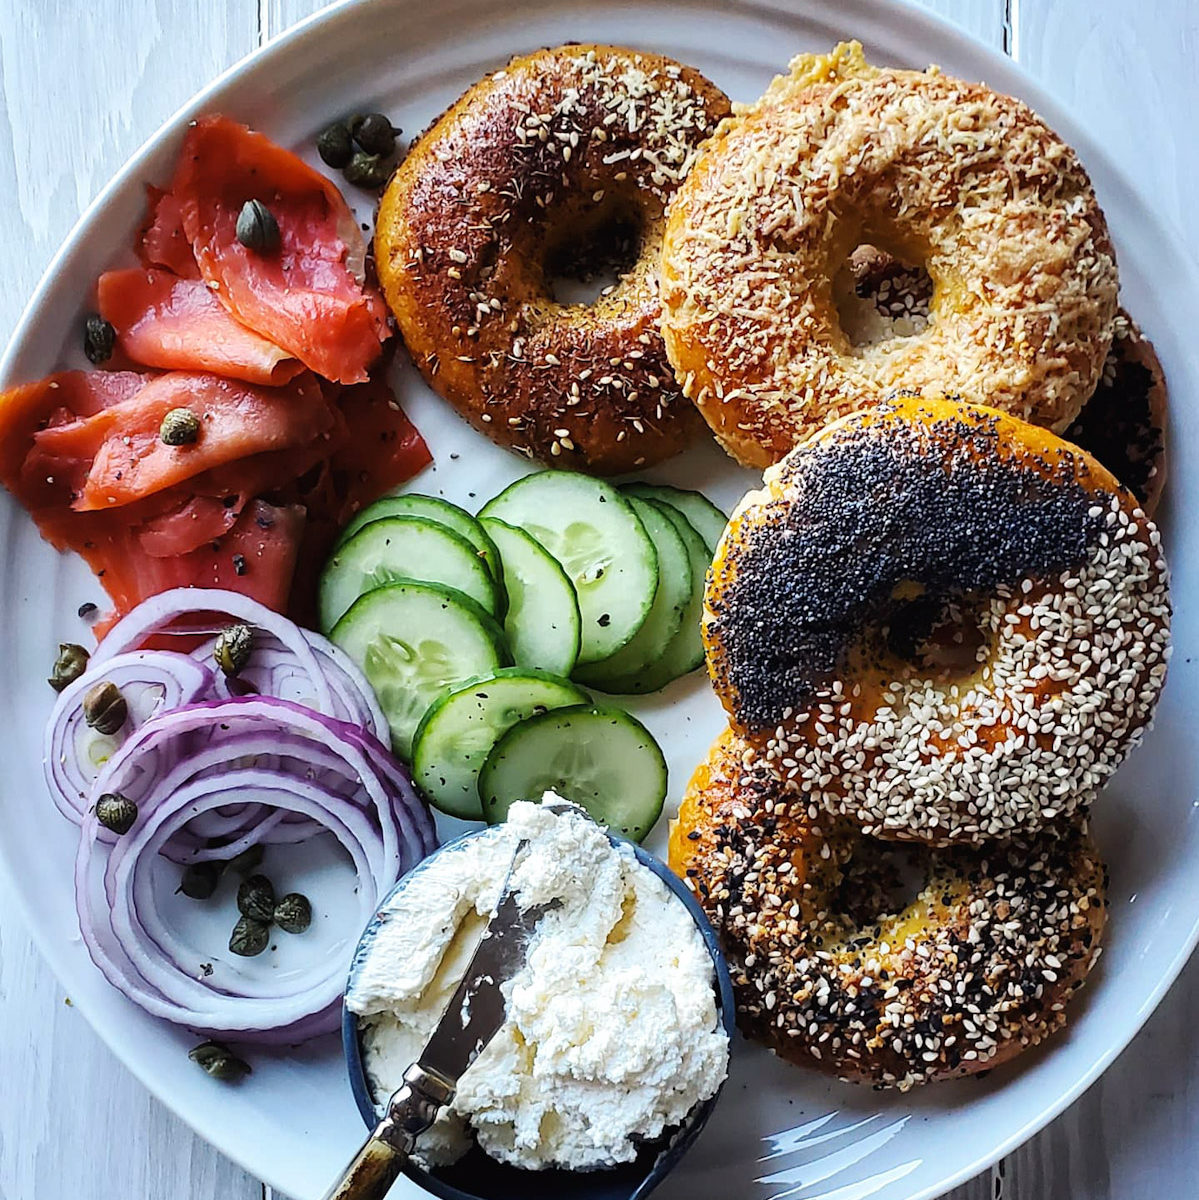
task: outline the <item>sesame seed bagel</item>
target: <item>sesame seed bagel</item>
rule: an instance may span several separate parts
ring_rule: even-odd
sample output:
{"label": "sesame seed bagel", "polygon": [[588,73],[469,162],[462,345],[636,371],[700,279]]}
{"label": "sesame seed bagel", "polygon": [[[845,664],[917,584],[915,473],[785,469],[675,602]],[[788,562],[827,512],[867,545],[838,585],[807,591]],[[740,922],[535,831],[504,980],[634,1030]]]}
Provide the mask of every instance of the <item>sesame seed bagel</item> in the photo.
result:
{"label": "sesame seed bagel", "polygon": [[[431,386],[489,438],[530,458],[600,474],[623,473],[675,455],[704,425],[676,384],[659,332],[660,307],[657,266],[667,203],[690,167],[698,147],[729,109],[728,98],[698,72],[661,56],[608,46],[570,45],[518,57],[474,85],[421,136],[386,188],[376,222],[375,251],[379,280],[413,359]],[[612,289],[589,305],[558,303],[551,288],[554,274],[587,273],[623,237],[635,247],[634,258]]]}
{"label": "sesame seed bagel", "polygon": [[687,881],[718,933],[732,974],[741,1030],[792,1062],[820,1068],[847,1080],[900,1089],[992,1069],[1052,1034],[1066,1022],[1065,1004],[1098,959],[1105,920],[1105,872],[1093,842],[1080,825],[981,848],[917,849],[906,864],[919,889],[914,899],[905,899],[893,844],[877,842],[784,789],[748,746],[726,730],[696,770],[670,835],[669,865]]}
{"label": "sesame seed bagel", "polygon": [[1115,321],[1115,334],[1098,387],[1064,436],[1096,457],[1132,492],[1148,515],[1154,516],[1166,479],[1166,434],[1168,393],[1162,368],[1153,346],[1122,308]]}
{"label": "sesame seed bagel", "polygon": [[765,473],[764,488],[745,497],[718,547],[706,588],[703,633],[711,679],[733,725],[779,777],[876,836],[933,843],[974,842],[1033,830],[1087,805],[1143,733],[1167,673],[1170,612],[1167,572],[1158,532],[1134,500],[1095,459],[1047,431],[990,409],[915,398],[900,398],[833,423]]}
{"label": "sesame seed bagel", "polygon": [[[727,451],[744,464],[764,468],[830,420],[873,403],[899,387],[991,405],[1057,431],[1066,427],[1096,386],[1111,339],[1117,300],[1117,268],[1105,221],[1086,173],[1074,153],[1023,102],[930,70],[880,69],[867,64],[857,43],[847,43],[822,56],[800,56],[759,102],[723,123],[672,202],[662,252],[663,333],[677,375]],[[833,283],[860,243],[882,248],[909,265],[923,265],[934,284],[926,327],[910,335],[854,344],[843,327]]]}

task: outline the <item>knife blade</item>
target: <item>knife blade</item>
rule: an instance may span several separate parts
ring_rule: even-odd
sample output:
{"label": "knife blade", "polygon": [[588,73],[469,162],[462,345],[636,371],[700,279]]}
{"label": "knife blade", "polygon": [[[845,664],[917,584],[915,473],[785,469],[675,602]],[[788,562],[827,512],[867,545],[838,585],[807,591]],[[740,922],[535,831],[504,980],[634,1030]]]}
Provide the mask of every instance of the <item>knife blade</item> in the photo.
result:
{"label": "knife blade", "polygon": [[[524,964],[530,939],[548,906],[521,907],[516,894],[510,889],[511,865],[503,891],[462,978],[418,1060],[418,1066],[456,1083],[503,1025],[506,1008],[501,986],[512,978]],[[520,842],[514,854],[512,866],[527,843]]]}

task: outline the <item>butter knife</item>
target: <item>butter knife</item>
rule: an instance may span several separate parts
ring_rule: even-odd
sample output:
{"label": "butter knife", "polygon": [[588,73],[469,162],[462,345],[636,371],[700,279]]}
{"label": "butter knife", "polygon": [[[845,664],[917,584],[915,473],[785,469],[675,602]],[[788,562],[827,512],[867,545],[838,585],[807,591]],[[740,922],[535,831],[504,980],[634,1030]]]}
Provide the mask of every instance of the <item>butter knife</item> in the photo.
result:
{"label": "butter knife", "polygon": [[[382,1200],[413,1152],[417,1138],[433,1124],[440,1109],[452,1101],[460,1078],[498,1031],[505,1020],[505,1002],[500,988],[524,965],[529,940],[547,906],[521,908],[511,887],[511,865],[500,899],[463,976],[437,1026],[417,1061],[405,1071],[402,1087],[392,1095],[383,1116],[325,1200]],[[522,840],[514,852],[513,863],[528,843]]]}

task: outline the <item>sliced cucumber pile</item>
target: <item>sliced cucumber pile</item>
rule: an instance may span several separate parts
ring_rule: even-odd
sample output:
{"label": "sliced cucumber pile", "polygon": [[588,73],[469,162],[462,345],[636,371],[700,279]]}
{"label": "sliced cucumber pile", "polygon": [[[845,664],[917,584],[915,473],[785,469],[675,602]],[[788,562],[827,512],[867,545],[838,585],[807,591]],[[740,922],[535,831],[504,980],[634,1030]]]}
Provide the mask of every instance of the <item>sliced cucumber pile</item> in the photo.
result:
{"label": "sliced cucumber pile", "polygon": [[693,594],[692,571],[686,544],[660,506],[634,497],[628,500],[654,544],[659,567],[658,584],[650,612],[633,638],[606,659],[581,666],[575,674],[581,682],[611,693],[633,692],[640,674],[660,659],[680,629],[684,613]]}
{"label": "sliced cucumber pile", "polygon": [[491,824],[502,821],[515,800],[538,799],[549,789],[585,808],[596,820],[633,841],[641,841],[661,814],[667,787],[667,767],[659,746],[642,724],[624,711],[580,705],[540,714],[516,724],[498,740],[483,766],[478,785],[484,814]]}
{"label": "sliced cucumber pile", "polygon": [[496,519],[484,517],[480,523],[498,549],[503,562],[508,604],[504,623],[514,663],[519,666],[544,670],[563,676],[569,675],[577,662],[580,644],[580,614],[574,587],[557,560],[526,532]]}
{"label": "sliced cucumber pile", "polygon": [[513,800],[538,798],[549,788],[577,802],[614,830],[639,841],[658,817],[665,793],[666,767],[661,751],[643,725],[620,710],[592,707],[580,684],[617,695],[657,691],[703,663],[700,629],[705,575],[726,518],[700,494],[647,484],[612,485],[576,473],[547,470],[524,477],[487,503],[477,518],[441,498],[412,494],[385,497],[359,512],[343,531],[320,579],[320,624],[365,672],[390,723],[394,751],[412,764],[416,781],[432,804],[456,818],[501,820]]}
{"label": "sliced cucumber pile", "polygon": [[427,583],[403,582],[378,587],[357,599],[332,628],[331,637],[364,671],[388,720],[396,753],[410,761],[414,735],[426,711],[443,695],[508,664],[508,656],[503,631],[490,614],[464,593]]}
{"label": "sliced cucumber pile", "polygon": [[367,506],[354,516],[341,532],[337,541],[338,546],[347,541],[363,527],[384,518],[403,516],[418,517],[445,527],[467,540],[484,560],[492,576],[498,582],[502,581],[501,558],[498,550],[479,522],[464,509],[441,498],[417,494],[403,494],[384,497]]}
{"label": "sliced cucumber pile", "polygon": [[727,516],[701,493],[667,486],[634,482],[623,486],[621,490],[623,494],[665,504],[679,512],[700,535],[707,547],[709,562],[714,553],[728,521]]}
{"label": "sliced cucumber pile", "polygon": [[631,505],[611,485],[573,472],[543,471],[517,481],[483,507],[480,515],[514,525],[531,535],[560,563],[575,589],[581,618],[580,664],[606,659],[630,641],[644,623],[653,604],[658,584],[658,562],[654,545]]}
{"label": "sliced cucumber pile", "polygon": [[453,692],[433,704],[421,722],[413,740],[412,768],[415,781],[430,801],[443,812],[465,819],[483,820],[477,779],[493,747],[512,726],[537,714],[587,703],[587,696],[581,689],[548,673],[508,668]]}

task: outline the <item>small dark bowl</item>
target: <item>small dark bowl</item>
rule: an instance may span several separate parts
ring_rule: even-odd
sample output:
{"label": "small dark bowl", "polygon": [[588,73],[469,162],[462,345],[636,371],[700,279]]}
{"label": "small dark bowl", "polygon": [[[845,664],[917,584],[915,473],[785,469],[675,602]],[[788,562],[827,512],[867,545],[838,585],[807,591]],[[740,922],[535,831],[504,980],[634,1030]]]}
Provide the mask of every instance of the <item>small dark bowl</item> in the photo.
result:
{"label": "small dark bowl", "polygon": [[[691,1110],[684,1122],[644,1148],[633,1162],[609,1169],[584,1172],[555,1169],[528,1171],[495,1161],[476,1146],[453,1165],[429,1171],[411,1162],[404,1171],[415,1183],[443,1200],[563,1200],[643,1200],[657,1187],[695,1141],[710,1116],[721,1089]],[[685,884],[663,862],[639,846],[632,845],[638,861],[659,877],[687,908],[700,931],[714,967],[719,1018],[731,1041],[736,1024],[732,986],[728,968],[711,925]],[[366,1076],[356,1015],[343,1006],[342,1033],[352,1092],[366,1125],[372,1129],[380,1118]],[[351,981],[382,919],[377,913],[361,937],[350,973]],[[458,838],[441,847],[400,880],[379,907],[383,909],[392,896],[433,858],[464,839]],[[469,832],[464,837],[488,836],[490,829]],[[615,846],[621,839],[609,835]]]}

